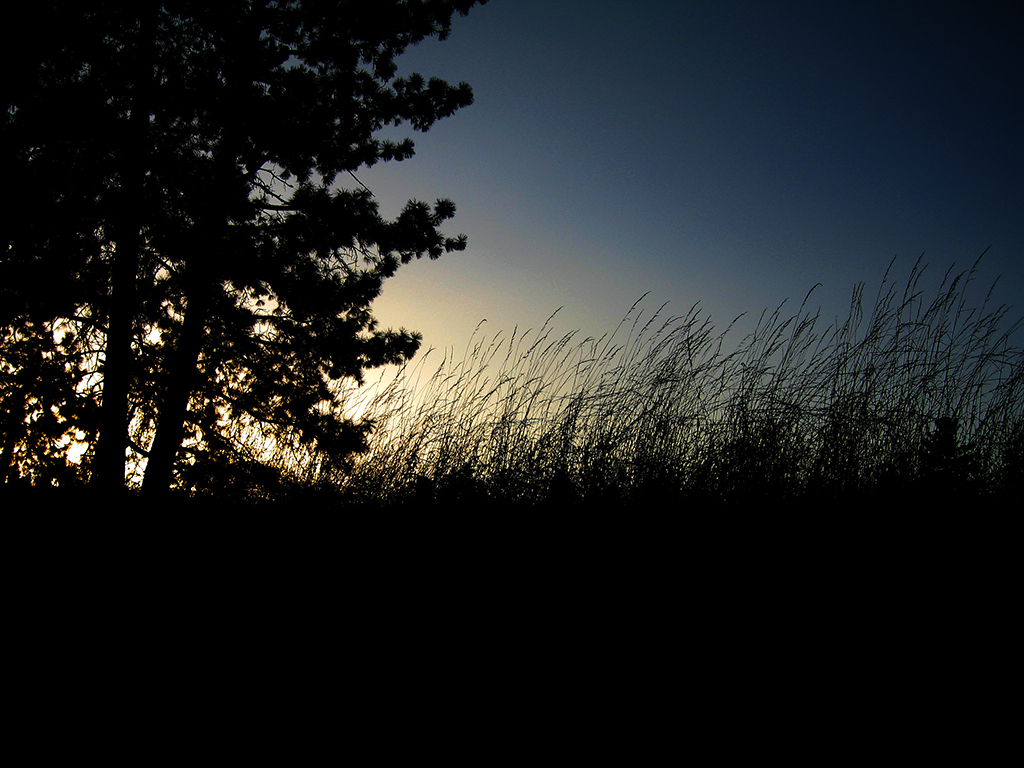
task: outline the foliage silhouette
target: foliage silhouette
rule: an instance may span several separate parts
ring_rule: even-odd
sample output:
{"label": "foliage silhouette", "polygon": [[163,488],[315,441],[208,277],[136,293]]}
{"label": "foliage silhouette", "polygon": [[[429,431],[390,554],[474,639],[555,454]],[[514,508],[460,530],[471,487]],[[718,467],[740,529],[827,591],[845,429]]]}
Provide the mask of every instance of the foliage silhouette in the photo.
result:
{"label": "foliage silhouette", "polygon": [[77,478],[107,489],[124,488],[127,448],[132,468],[146,458],[143,491],[216,488],[219,467],[258,497],[279,473],[260,469],[256,453],[242,438],[294,440],[341,464],[364,447],[369,426],[340,416],[330,381],[347,377],[361,382],[364,369],[409,360],[421,343],[417,333],[379,329],[368,308],[386,279],[410,259],[464,249],[466,240],[440,231],[456,210],[451,201],[410,201],[395,221],[384,221],[369,190],[337,184],[362,167],[412,157],[414,142],[376,139],[380,128],[404,123],[421,132],[473,101],[470,86],[420,76],[396,77],[395,58],[411,45],[450,33],[453,14],[465,14],[478,2],[451,0],[348,2],[344,0],[254,0],[212,3],[181,1],[120,6],[101,2],[41,2],[25,24],[26,57],[9,84],[4,133],[5,165],[22,184],[7,206],[13,223],[0,261],[4,442],[2,453],[5,476],[65,484],[71,479],[54,468],[72,437],[89,445]]}

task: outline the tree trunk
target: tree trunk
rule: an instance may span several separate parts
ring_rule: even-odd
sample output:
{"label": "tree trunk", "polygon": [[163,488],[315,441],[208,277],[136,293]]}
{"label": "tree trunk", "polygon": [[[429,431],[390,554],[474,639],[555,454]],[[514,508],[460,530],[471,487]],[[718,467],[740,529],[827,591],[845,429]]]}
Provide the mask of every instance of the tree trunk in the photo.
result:
{"label": "tree trunk", "polygon": [[[208,288],[200,287],[201,277],[194,274],[191,281],[195,287],[190,291],[186,307],[184,324],[173,354],[170,377],[162,404],[158,413],[156,432],[149,456],[142,486],[142,493],[147,496],[161,495],[168,491],[173,481],[173,470],[178,451],[182,443],[189,402],[197,380],[199,358],[201,351],[211,302]],[[191,270],[198,269],[192,265]]]}
{"label": "tree trunk", "polygon": [[155,60],[158,4],[145,2],[142,11],[134,60],[126,61],[139,73],[133,89],[125,150],[121,158],[122,186],[114,234],[115,246],[112,258],[111,290],[105,353],[100,428],[91,480],[92,485],[106,492],[123,491],[128,423],[128,403],[131,375],[133,324],[136,307],[136,284],[140,254],[143,247],[142,222],[144,218],[143,201],[145,178],[149,152],[149,128]]}
{"label": "tree trunk", "polygon": [[[223,122],[226,126],[214,152],[216,164],[205,189],[195,193],[209,196],[208,218],[196,228],[195,241],[201,245],[186,268],[187,298],[184,324],[173,357],[170,379],[157,419],[157,426],[142,485],[143,495],[156,496],[168,492],[174,480],[174,465],[183,440],[190,398],[198,383],[199,363],[207,325],[220,284],[218,266],[229,227],[229,217],[218,207],[229,201],[248,198],[248,190],[238,185],[236,165],[246,146],[235,125],[226,117]],[[246,84],[246,76],[238,71],[239,64],[252,58],[244,50],[244,45],[258,43],[261,27],[257,20],[266,3],[258,2],[240,19],[230,18],[222,44],[226,46],[242,46],[238,51],[232,50],[225,56],[226,66],[224,76],[229,88],[220,103],[220,108],[229,114],[235,109],[232,97],[236,84]]]}

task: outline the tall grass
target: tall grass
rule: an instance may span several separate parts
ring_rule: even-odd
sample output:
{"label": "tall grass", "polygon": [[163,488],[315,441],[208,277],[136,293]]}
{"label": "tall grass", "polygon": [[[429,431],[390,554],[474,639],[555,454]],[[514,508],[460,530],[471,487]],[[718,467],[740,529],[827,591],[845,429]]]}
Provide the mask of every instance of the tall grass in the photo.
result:
{"label": "tall grass", "polygon": [[760,316],[753,331],[731,347],[727,341],[737,321],[718,333],[698,304],[681,316],[668,315],[665,305],[650,313],[638,299],[614,332],[596,339],[554,333],[553,316],[538,331],[486,337],[478,330],[462,359],[447,355],[428,377],[429,355],[374,391],[349,390],[347,404],[376,423],[371,449],[349,466],[305,465],[318,485],[340,489],[350,498],[385,503],[445,500],[477,505],[497,500],[521,505],[667,501],[743,505],[792,500],[881,499],[922,504],[954,498],[1013,498],[1022,491],[1024,443],[1024,388],[1022,351],[1011,344],[1021,320],[1002,330],[1008,307],[989,308],[991,289],[979,307],[969,307],[966,296],[979,264],[958,275],[948,270],[935,296],[928,301],[919,287],[924,270],[919,259],[902,289],[892,282],[887,270],[869,313],[865,311],[864,284],[855,287],[847,320],[821,329],[820,313],[809,311],[814,288],[794,314],[786,315],[783,305]]}

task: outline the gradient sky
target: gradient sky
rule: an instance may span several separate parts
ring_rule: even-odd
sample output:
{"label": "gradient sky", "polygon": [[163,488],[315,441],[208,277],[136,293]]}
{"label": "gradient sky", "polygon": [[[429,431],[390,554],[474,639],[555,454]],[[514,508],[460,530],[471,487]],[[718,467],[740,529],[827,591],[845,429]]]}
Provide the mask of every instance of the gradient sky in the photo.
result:
{"label": "gradient sky", "polygon": [[415,134],[417,157],[359,172],[388,215],[395,215],[407,199],[452,198],[458,212],[448,231],[469,236],[468,251],[404,266],[374,306],[382,325],[421,331],[425,348],[451,348],[461,356],[477,323],[486,318],[486,334],[537,327],[560,306],[557,328],[596,336],[612,329],[637,298],[649,291],[645,306],[683,315],[698,300],[721,331],[742,311],[756,316],[787,298],[794,312],[812,285],[822,283],[810,302],[828,322],[845,318],[853,285],[863,280],[872,299],[891,259],[899,283],[923,252],[935,285],[952,263],[965,270],[988,247],[973,294],[979,301],[999,274],[996,302],[1013,304],[1012,318],[1024,316],[1024,127],[1021,58],[1024,42],[1012,3],[727,2],[635,0],[493,0],[454,22],[450,39],[421,43],[399,59],[400,71],[471,83],[476,102],[423,134]]}

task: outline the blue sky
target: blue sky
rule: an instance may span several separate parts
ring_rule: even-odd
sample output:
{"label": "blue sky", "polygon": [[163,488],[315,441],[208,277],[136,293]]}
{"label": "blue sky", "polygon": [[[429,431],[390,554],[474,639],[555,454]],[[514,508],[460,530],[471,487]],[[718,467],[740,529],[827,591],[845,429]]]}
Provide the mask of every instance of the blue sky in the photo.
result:
{"label": "blue sky", "polygon": [[794,311],[813,284],[822,283],[812,301],[828,321],[845,318],[853,285],[863,280],[871,297],[895,255],[895,275],[903,279],[922,252],[936,283],[951,264],[966,270],[987,247],[974,294],[979,301],[999,274],[996,302],[1014,304],[1013,318],[1024,316],[1024,80],[1021,75],[1022,34],[1007,3],[663,2],[656,0],[494,0],[454,22],[451,38],[413,47],[399,61],[400,70],[472,84],[476,103],[415,138],[418,152],[412,160],[364,169],[359,175],[391,216],[409,199],[452,198],[458,209],[449,231],[468,235],[468,251],[402,267],[374,306],[382,325],[419,330],[427,347],[465,349],[474,328],[485,317],[487,334],[539,326],[559,306],[558,328],[595,336],[611,330],[636,299],[650,291],[644,305],[683,314],[698,300],[721,330],[742,311],[756,316],[788,298]]}

